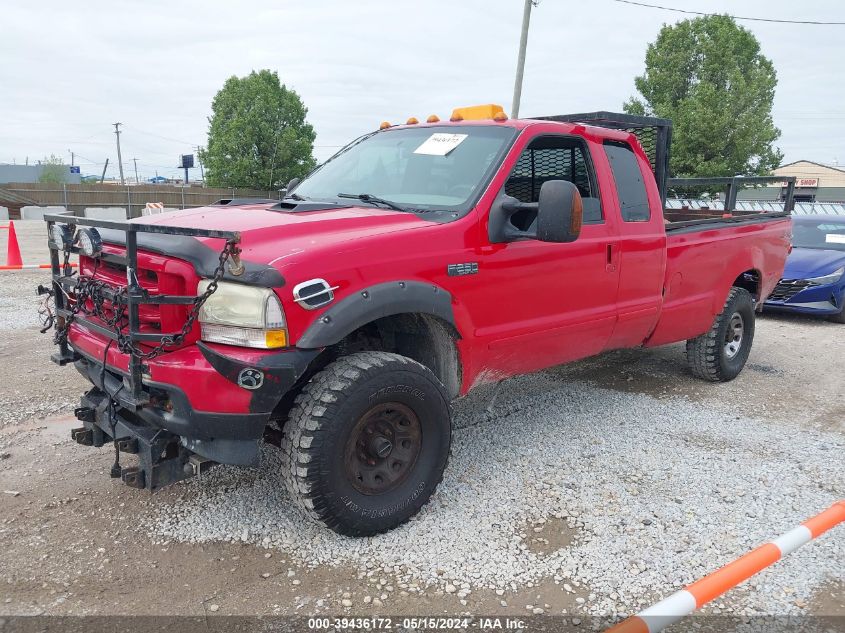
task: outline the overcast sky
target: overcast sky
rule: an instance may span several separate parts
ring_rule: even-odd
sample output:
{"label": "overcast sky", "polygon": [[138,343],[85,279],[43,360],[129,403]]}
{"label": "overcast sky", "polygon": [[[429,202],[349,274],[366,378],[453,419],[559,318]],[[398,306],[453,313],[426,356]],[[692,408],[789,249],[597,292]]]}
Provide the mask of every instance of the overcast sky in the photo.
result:
{"label": "overcast sky", "polygon": [[[107,0],[33,2],[4,2],[0,61],[0,162],[32,162],[52,153],[69,159],[73,149],[84,173],[99,173],[108,156],[110,176],[118,174],[112,122],[123,122],[122,147],[126,177],[134,176],[133,156],[142,179],[155,174],[174,175],[178,155],[205,144],[211,100],[226,78],[262,68],[277,70],[283,82],[301,94],[317,133],[315,155],[324,160],[339,146],[383,121],[402,122],[409,116],[448,115],[455,106],[496,102],[510,109],[523,0],[440,0],[427,2],[323,0],[298,1],[146,0],[139,2]],[[532,14],[521,113],[530,116],[598,110],[617,110],[634,91],[633,78],[643,70],[645,50],[662,25],[685,18],[678,13],[626,5],[609,0],[542,0]],[[783,133],[778,143],[789,161],[801,159],[845,163],[845,26],[809,26],[740,22],[755,33],[779,74],[773,117]],[[683,9],[785,19],[845,21],[845,3],[838,0],[661,0],[654,3]]]}

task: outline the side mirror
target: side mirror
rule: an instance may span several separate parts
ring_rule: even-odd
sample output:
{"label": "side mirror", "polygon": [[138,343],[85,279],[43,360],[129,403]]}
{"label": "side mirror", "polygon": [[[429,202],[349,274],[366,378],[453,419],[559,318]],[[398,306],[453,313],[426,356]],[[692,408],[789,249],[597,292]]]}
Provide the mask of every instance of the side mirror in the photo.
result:
{"label": "side mirror", "polygon": [[573,183],[563,180],[549,180],[542,184],[539,195],[537,217],[537,239],[541,241],[563,243],[575,241],[580,233],[583,217],[583,202],[577,187]]}
{"label": "side mirror", "polygon": [[300,184],[301,180],[300,178],[293,178],[287,183],[286,190],[286,195],[293,192],[293,191],[298,184]]}

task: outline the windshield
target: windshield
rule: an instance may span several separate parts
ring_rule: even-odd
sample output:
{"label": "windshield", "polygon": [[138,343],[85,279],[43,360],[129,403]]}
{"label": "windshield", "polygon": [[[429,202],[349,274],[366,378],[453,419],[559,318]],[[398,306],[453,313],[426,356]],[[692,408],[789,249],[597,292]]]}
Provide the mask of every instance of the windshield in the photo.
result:
{"label": "windshield", "polygon": [[470,209],[485,188],[499,158],[505,153],[516,133],[515,129],[503,126],[474,126],[432,126],[387,130],[371,135],[337,154],[309,176],[295,188],[295,194],[310,200],[349,202],[338,194],[362,194],[392,202],[407,210],[421,211],[438,210],[462,213]]}
{"label": "windshield", "polygon": [[827,219],[807,220],[803,219],[793,221],[793,247],[836,250],[845,252],[845,218],[841,221]]}

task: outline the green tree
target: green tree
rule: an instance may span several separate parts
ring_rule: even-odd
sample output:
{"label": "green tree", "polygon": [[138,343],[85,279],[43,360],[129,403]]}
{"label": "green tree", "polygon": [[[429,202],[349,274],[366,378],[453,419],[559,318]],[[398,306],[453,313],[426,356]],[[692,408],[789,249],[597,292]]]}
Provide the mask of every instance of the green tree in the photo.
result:
{"label": "green tree", "polygon": [[670,170],[674,177],[707,177],[741,175],[767,175],[781,163],[783,155],[774,145],[781,133],[772,120],[771,112],[777,79],[773,63],[761,53],[759,42],[751,32],[740,26],[730,16],[718,15],[685,20],[673,25],[664,25],[655,42],[648,46],[645,62],[645,73],[634,80],[642,99],[633,96],[623,107],[630,114],[658,116],[672,119],[674,125]]}
{"label": "green tree", "polygon": [[208,147],[200,151],[208,184],[212,186],[273,190],[284,186],[291,178],[304,176],[316,165],[312,154],[315,131],[306,120],[307,110],[297,93],[281,84],[277,72],[262,69],[245,77],[230,77],[213,99],[211,116],[209,120]]}
{"label": "green tree", "polygon": [[39,183],[44,183],[61,184],[66,182],[69,169],[60,157],[51,154],[50,156],[43,159],[40,164],[42,168],[39,178]]}

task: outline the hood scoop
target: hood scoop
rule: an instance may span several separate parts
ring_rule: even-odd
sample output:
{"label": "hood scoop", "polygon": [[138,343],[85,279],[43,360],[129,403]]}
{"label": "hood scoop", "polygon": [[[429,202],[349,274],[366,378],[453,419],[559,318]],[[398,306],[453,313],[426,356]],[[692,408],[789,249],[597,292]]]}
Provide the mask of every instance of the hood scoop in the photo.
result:
{"label": "hood scoop", "polygon": [[325,210],[329,210],[341,208],[347,208],[353,205],[332,202],[308,201],[298,201],[290,199],[286,199],[278,202],[268,209],[273,211],[294,212],[312,211]]}

